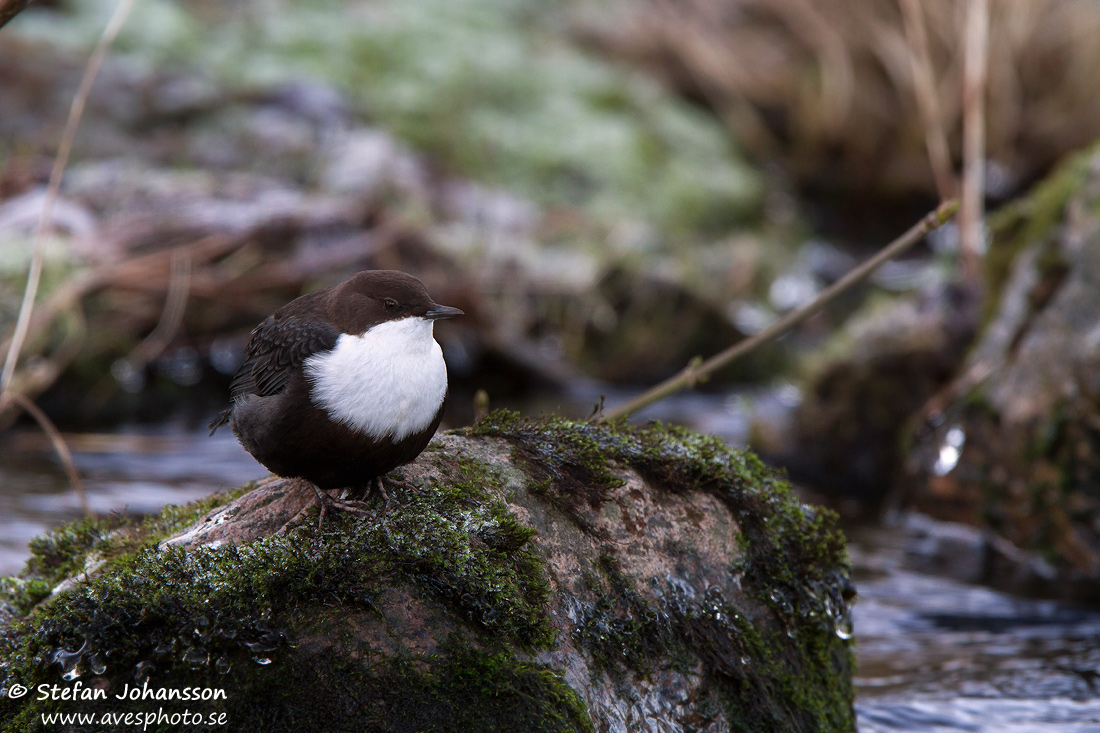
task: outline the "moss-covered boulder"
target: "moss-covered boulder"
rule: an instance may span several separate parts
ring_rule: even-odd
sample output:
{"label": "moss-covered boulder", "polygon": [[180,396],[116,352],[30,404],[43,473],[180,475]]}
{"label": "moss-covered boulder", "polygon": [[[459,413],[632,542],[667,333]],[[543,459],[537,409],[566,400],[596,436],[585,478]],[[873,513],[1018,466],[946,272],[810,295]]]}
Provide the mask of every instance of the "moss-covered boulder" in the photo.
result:
{"label": "moss-covered boulder", "polygon": [[1100,148],[1096,147],[1067,162],[1028,197],[993,220],[995,237],[990,254],[990,286],[996,298],[979,341],[913,449],[910,465],[911,505],[933,516],[988,528],[1022,550],[1039,553],[1052,571],[990,574],[985,581],[1014,591],[1100,601],[1100,234]]}
{"label": "moss-covered boulder", "polygon": [[858,513],[876,513],[897,498],[893,488],[899,484],[903,471],[905,444],[912,422],[924,405],[955,376],[963,361],[977,325],[978,298],[970,289],[954,285],[943,285],[924,292],[889,300],[874,299],[812,358],[803,400],[794,414],[792,439],[777,458],[796,479],[850,505]]}
{"label": "moss-covered boulder", "polygon": [[[35,543],[27,570],[4,585],[0,665],[0,730],[34,730],[43,713],[150,711],[224,714],[232,729],[275,731],[594,731],[662,730],[854,731],[849,606],[852,596],[844,543],[831,514],[799,504],[786,485],[754,457],[699,434],[656,426],[632,429],[494,414],[474,428],[440,436],[417,461],[387,477],[388,504],[372,504],[368,516],[329,512],[320,527],[308,487],[274,478],[134,526],[119,518],[70,525]],[[118,701],[113,695],[126,690],[225,690],[221,699]],[[86,693],[85,699],[38,699],[40,686]],[[175,729],[163,720],[148,729]]]}

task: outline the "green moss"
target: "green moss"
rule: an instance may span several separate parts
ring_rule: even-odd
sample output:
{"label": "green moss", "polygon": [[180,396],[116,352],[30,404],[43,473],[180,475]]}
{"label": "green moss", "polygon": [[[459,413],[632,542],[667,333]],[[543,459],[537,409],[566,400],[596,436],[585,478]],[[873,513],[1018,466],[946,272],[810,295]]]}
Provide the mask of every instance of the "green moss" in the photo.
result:
{"label": "green moss", "polygon": [[[177,671],[168,685],[229,688],[225,701],[194,703],[155,702],[133,707],[142,710],[224,712],[231,729],[281,733],[319,730],[369,732],[396,731],[473,733],[503,731],[530,731],[534,733],[587,733],[594,730],[583,702],[554,669],[522,660],[510,651],[477,648],[476,642],[457,633],[445,640],[437,653],[426,655],[403,653],[390,656],[375,655],[336,638],[337,648],[295,654],[292,662],[279,658],[269,664],[237,663],[224,676],[205,668]],[[63,712],[104,713],[129,708],[111,699],[84,703],[70,702],[20,711],[0,729],[16,731],[38,730],[37,717],[47,707]],[[147,730],[174,731],[180,728],[161,724]],[[324,614],[323,607],[308,609],[311,614]]]}
{"label": "green moss", "polygon": [[[584,704],[557,672],[546,666],[523,660],[505,646],[491,642],[485,649],[478,640],[456,632],[444,639],[436,653],[425,655],[404,650],[387,656],[347,641],[340,653],[298,654],[292,666],[276,662],[270,667],[248,666],[236,682],[250,693],[231,712],[235,723],[248,729],[270,731],[316,730],[316,710],[325,710],[328,729],[364,731],[589,731],[593,730]],[[337,635],[326,633],[324,637],[340,639]]]}
{"label": "green moss", "polygon": [[109,566],[111,561],[142,549],[155,547],[163,538],[188,525],[211,510],[234,499],[253,488],[253,484],[249,483],[230,492],[218,493],[184,507],[168,506],[158,515],[137,523],[121,514],[98,518],[80,518],[33,539],[29,544],[30,557],[25,568],[18,578],[0,578],[0,604],[17,610],[16,615],[24,615],[39,602],[49,596],[53,588],[66,579],[74,576],[84,569],[90,555]]}
{"label": "green moss", "polygon": [[604,426],[555,418],[527,419],[508,411],[496,411],[473,427],[471,434],[503,437],[516,445],[517,455],[535,469],[551,473],[567,507],[585,502],[597,508],[608,490],[622,484],[617,465],[632,467],[658,485],[674,491],[703,490],[713,494],[726,503],[741,526],[747,548],[741,571],[762,602],[775,606],[771,591],[777,588],[796,601],[802,596],[801,587],[824,579],[837,568],[847,568],[845,541],[832,511],[803,505],[793,494],[788,484],[751,453],[726,446],[720,439],[681,428],[654,423],[634,430],[623,425]]}
{"label": "green moss", "polygon": [[497,411],[489,415],[472,429],[472,435],[507,437],[514,439],[513,460],[524,468],[532,483],[531,490],[543,494],[556,486],[556,491],[547,497],[583,525],[587,521],[579,510],[583,506],[598,507],[608,489],[621,485],[622,481],[606,458],[605,432],[582,423],[560,420],[526,421],[510,411]]}
{"label": "green moss", "polygon": [[[395,698],[392,702],[409,711],[407,725],[410,730],[495,731],[592,731],[592,725],[584,704],[558,673],[544,666],[520,661],[512,654],[505,652],[490,653],[470,648],[462,639],[451,642],[426,673],[401,660],[388,662],[388,674],[379,680],[378,693],[383,700],[387,694]],[[388,714],[377,721],[391,731],[395,723],[393,716]]]}
{"label": "green moss", "polygon": [[42,600],[48,597],[53,587],[49,582],[34,578],[20,578],[6,577],[0,579],[0,624],[12,617],[24,615]]}
{"label": "green moss", "polygon": [[48,583],[56,584],[73,575],[83,567],[87,554],[96,548],[103,549],[107,537],[111,531],[126,523],[123,518],[110,518],[106,520],[82,518],[34,539],[29,544],[31,556],[27,564],[25,574]]}
{"label": "green moss", "polygon": [[1063,221],[1066,207],[1088,178],[1090,169],[1100,150],[1100,143],[1072,156],[1065,161],[1027,196],[1003,208],[988,217],[993,243],[989,253],[984,259],[986,271],[987,296],[986,321],[993,315],[1001,292],[1008,279],[1017,256],[1028,246],[1048,244],[1053,240],[1058,225]]}
{"label": "green moss", "polygon": [[[116,682],[147,674],[174,679],[193,673],[192,665],[208,669],[217,664],[248,668],[251,658],[276,658],[292,643],[305,611],[333,600],[352,610],[372,612],[384,588],[408,584],[427,599],[449,606],[479,634],[526,650],[546,647],[554,641],[545,607],[549,590],[537,556],[528,543],[534,531],[522,525],[487,489],[500,485],[491,468],[462,456],[445,463],[437,480],[401,492],[401,509],[387,513],[379,522],[365,522],[343,515],[328,519],[322,532],[310,521],[293,533],[276,535],[248,545],[193,549],[156,549],[156,543],[167,533],[188,525],[226,497],[220,497],[185,508],[172,508],[120,539],[118,530],[106,538],[98,523],[77,523],[41,544],[39,566],[58,569],[76,567],[92,546],[112,551],[110,570],[70,589],[62,602],[48,604],[15,621],[0,636],[0,687],[14,680],[26,685],[56,679],[59,672],[75,668],[80,673],[105,663],[105,676]],[[19,705],[0,698],[0,719]]]}
{"label": "green moss", "polygon": [[759,612],[738,607],[715,586],[700,595],[671,581],[653,582],[649,592],[658,600],[648,601],[606,557],[600,565],[611,585],[596,604],[580,606],[574,638],[596,661],[596,669],[620,676],[626,667],[648,675],[666,666],[691,675],[701,659],[709,693],[725,711],[733,731],[847,731],[852,729],[851,688],[844,680],[853,668],[850,648],[835,634],[839,627],[846,636],[851,631],[848,610],[839,595],[817,588],[829,604],[841,604],[821,614],[790,614],[777,629],[763,622]]}
{"label": "green moss", "polygon": [[595,662],[595,671],[605,671],[617,676],[627,667],[648,674],[668,659],[682,671],[690,671],[693,659],[690,653],[691,641],[676,631],[686,629],[682,624],[687,613],[683,604],[665,601],[677,595],[675,587],[667,596],[662,589],[657,589],[662,602],[658,604],[651,603],[639,593],[610,556],[600,557],[599,568],[603,577],[589,579],[590,586],[602,590],[595,604],[581,604],[573,637],[589,654]]}

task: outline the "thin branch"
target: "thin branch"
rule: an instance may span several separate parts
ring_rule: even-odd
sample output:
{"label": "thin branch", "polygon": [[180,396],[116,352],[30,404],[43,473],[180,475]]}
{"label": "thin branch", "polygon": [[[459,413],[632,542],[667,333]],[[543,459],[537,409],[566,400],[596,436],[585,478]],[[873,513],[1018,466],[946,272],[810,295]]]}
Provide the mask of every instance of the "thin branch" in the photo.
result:
{"label": "thin branch", "polygon": [[[65,334],[61,342],[48,356],[37,360],[30,366],[26,366],[16,373],[6,395],[14,393],[32,399],[52,385],[59,377],[64,370],[79,354],[87,333],[87,322],[82,308],[78,303],[65,313],[68,321],[65,325]],[[17,411],[5,409],[12,404],[0,399],[0,431],[9,428],[18,416]]]}
{"label": "thin branch", "polygon": [[923,11],[919,0],[901,0],[906,37],[910,50],[910,60],[914,83],[915,96],[925,128],[926,146],[935,183],[941,200],[947,200],[957,195],[957,182],[953,174],[947,137],[934,80],[934,71],[929,52],[929,46]]}
{"label": "thin branch", "polygon": [[985,178],[984,174],[985,156],[985,94],[987,82],[989,21],[989,0],[969,0],[967,7],[963,93],[963,152],[964,168],[959,221],[960,235],[960,259],[963,281],[974,283],[978,281],[980,257],[984,248],[984,198]]}
{"label": "thin branch", "polygon": [[136,367],[142,367],[157,357],[169,344],[181,325],[190,289],[191,267],[191,256],[186,250],[177,248],[172,254],[168,289],[160,319],[154,328],[148,335],[133,351],[127,360]]}
{"label": "thin branch", "polygon": [[31,415],[49,438],[63,466],[72,487],[85,514],[89,516],[93,514],[90,508],[84,487],[77,471],[70,451],[63,437],[56,427],[48,417],[32,400],[18,393],[8,392],[0,397],[0,407],[4,407],[4,402],[10,402],[21,408]]}
{"label": "thin branch", "polygon": [[45,233],[51,222],[53,207],[58,195],[62,177],[70,155],[74,139],[90,92],[108,50],[121,28],[133,5],[133,0],[121,0],[92,53],[71,106],[69,116],[51,173],[47,194],[34,238],[34,246],[28,278],[14,333],[8,349],[0,379],[0,394],[6,392],[10,384],[29,326],[43,266],[46,242]]}
{"label": "thin branch", "polygon": [[29,5],[30,0],[0,0],[0,29],[5,25]]}
{"label": "thin branch", "polygon": [[867,277],[883,264],[920,241],[924,236],[945,224],[958,211],[958,201],[952,200],[943,203],[919,222],[871,258],[826,289],[810,303],[789,313],[758,333],[703,361],[696,357],[681,372],[626,403],[592,419],[597,423],[623,418],[678,391],[705,381],[711,374],[740,357],[802,322],[854,285]]}

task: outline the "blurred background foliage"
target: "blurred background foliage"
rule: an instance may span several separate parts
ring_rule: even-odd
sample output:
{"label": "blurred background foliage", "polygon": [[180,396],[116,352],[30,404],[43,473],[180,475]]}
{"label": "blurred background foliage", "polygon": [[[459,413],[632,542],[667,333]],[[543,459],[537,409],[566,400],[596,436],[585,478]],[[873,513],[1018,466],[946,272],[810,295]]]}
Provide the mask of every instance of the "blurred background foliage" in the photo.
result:
{"label": "blurred background foliage", "polygon": [[[137,1],[90,100],[57,212],[43,297],[54,301],[36,321],[26,358],[53,365],[23,384],[28,393],[47,395],[70,380],[77,392],[94,384],[99,408],[109,403],[110,382],[92,376],[109,368],[134,393],[165,376],[225,373],[248,326],[285,299],[365,267],[405,267],[474,314],[450,344],[456,372],[471,391],[490,382],[503,397],[537,383],[566,387],[593,377],[605,388],[649,383],[760,328],[810,298],[938,200],[914,70],[920,62],[904,3],[789,0],[638,0],[608,3],[527,0],[248,2]],[[990,20],[986,192],[991,205],[1021,192],[1061,158],[1100,134],[1100,102],[1093,92],[1100,15],[1087,0],[1023,0],[998,4]],[[0,255],[7,264],[0,323],[11,326],[34,210],[82,62],[115,6],[104,0],[35,3],[5,29],[0,51]],[[719,376],[718,382],[797,380],[820,371],[816,347],[869,293],[932,292],[954,280],[953,232],[933,240],[937,255],[894,264],[841,306]],[[934,0],[918,4],[943,135],[953,170],[961,162],[963,2]],[[126,359],[162,320],[172,279],[171,256],[182,247],[189,258],[187,308],[171,337],[146,359]],[[182,349],[195,364],[157,367]]]}
{"label": "blurred background foliage", "polygon": [[[155,0],[138,3],[118,43],[120,57],[140,70],[185,71],[217,85],[235,89],[261,89],[303,79],[332,85],[365,121],[384,127],[452,172],[506,188],[543,205],[582,206],[601,222],[643,215],[671,237],[688,240],[701,232],[715,232],[758,216],[762,185],[754,169],[741,161],[734,142],[708,113],[683,103],[649,76],[583,50],[569,35],[571,4],[521,0],[478,0],[402,2],[179,3]],[[65,15],[33,14],[14,28],[20,36],[56,43],[76,52],[94,43],[114,3],[80,0],[65,6]]]}

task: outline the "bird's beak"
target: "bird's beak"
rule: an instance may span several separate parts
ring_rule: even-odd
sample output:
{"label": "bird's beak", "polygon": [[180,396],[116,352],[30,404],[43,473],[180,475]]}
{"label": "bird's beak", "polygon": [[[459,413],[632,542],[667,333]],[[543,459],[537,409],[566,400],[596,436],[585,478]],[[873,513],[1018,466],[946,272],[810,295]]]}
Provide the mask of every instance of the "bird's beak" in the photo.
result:
{"label": "bird's beak", "polygon": [[436,320],[452,318],[456,316],[463,315],[463,311],[457,308],[445,306],[437,304],[433,304],[433,306],[427,310],[423,317],[429,320]]}

